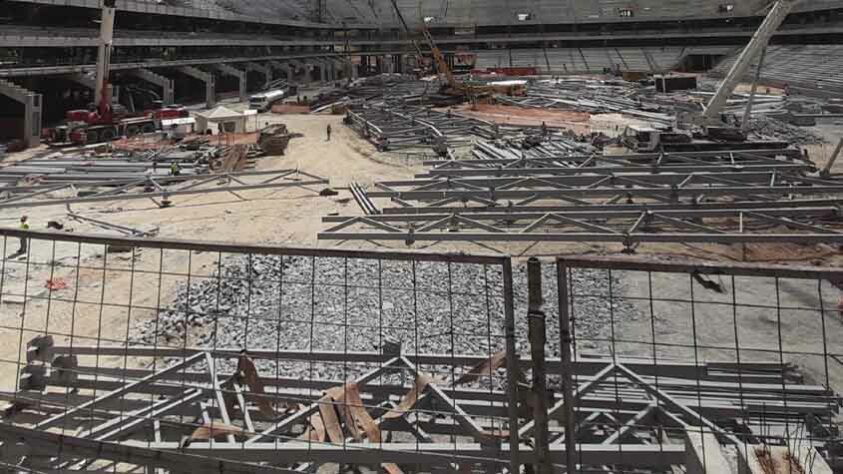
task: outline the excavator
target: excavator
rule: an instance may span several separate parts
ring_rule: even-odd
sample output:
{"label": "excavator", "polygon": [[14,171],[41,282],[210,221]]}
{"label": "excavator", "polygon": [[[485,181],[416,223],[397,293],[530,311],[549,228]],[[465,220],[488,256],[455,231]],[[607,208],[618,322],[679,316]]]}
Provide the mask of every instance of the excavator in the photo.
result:
{"label": "excavator", "polygon": [[[437,73],[444,76],[445,80],[439,93],[460,100],[470,100],[475,101],[483,97],[498,95],[523,96],[526,90],[523,84],[470,84],[457,80],[445,59],[444,55],[437,45],[427,26],[427,20],[420,15],[421,32],[430,49],[435,65]],[[405,20],[397,4],[397,0],[390,0],[395,11],[406,32],[411,35],[415,34]],[[413,44],[417,52],[419,64],[422,63],[423,53],[418,41],[413,40]]]}
{"label": "excavator", "polygon": [[[658,150],[673,151],[686,151],[722,148],[724,141],[732,149],[752,149],[756,145],[752,142],[746,142],[747,136],[740,128],[726,124],[722,114],[728,100],[747,73],[755,58],[762,54],[770,40],[789,14],[802,0],[778,0],[773,2],[765,19],[742,52],[702,112],[682,114],[679,121],[682,128],[693,128],[697,130],[694,136],[671,130],[661,130],[649,127],[627,127],[620,140],[630,149],[637,152],[650,152]],[[789,145],[785,142],[765,142],[764,146],[768,148],[778,147],[783,148]],[[742,119],[749,120],[749,108]],[[694,141],[693,138],[701,138],[703,141]],[[752,97],[747,107],[751,107]],[[758,67],[762,67],[762,59]]]}
{"label": "excavator", "polygon": [[96,71],[94,103],[88,110],[71,110],[66,113],[65,124],[48,131],[47,140],[53,144],[68,143],[77,145],[107,142],[122,136],[133,136],[142,133],[150,133],[160,129],[160,119],[183,117],[189,115],[184,108],[163,108],[145,111],[142,115],[130,116],[118,107],[113,104],[109,84],[109,78],[116,12],[116,0],[103,0]]}

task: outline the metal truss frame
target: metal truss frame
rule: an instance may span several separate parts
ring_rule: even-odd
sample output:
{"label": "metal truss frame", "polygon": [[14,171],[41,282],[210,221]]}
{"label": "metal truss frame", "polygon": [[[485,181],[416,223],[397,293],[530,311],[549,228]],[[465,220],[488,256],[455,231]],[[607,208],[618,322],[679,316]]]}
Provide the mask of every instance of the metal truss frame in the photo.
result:
{"label": "metal truss frame", "polygon": [[[370,190],[356,189],[358,202],[370,203],[364,216],[329,216],[322,221],[332,226],[319,234],[319,239],[421,242],[452,241],[477,242],[620,242],[629,250],[642,243],[654,242],[735,243],[843,243],[842,200],[843,180],[809,174],[817,169],[796,150],[770,149],[766,150],[635,154],[611,156],[590,155],[531,158],[426,161],[430,169],[411,180],[376,182]],[[395,206],[378,210],[372,199],[389,199]]]}
{"label": "metal truss frame", "polygon": [[[201,175],[159,177],[147,176],[137,179],[124,179],[109,181],[74,182],[22,187],[12,187],[0,188],[0,194],[5,194],[7,198],[0,200],[0,209],[77,204],[143,199],[150,199],[160,205],[155,199],[169,200],[170,197],[226,192],[243,199],[235,193],[252,190],[312,186],[330,184],[327,179],[296,169],[275,170]],[[70,190],[77,192],[77,197],[61,199],[49,198],[48,194]],[[172,188],[164,187],[172,184],[185,185]]]}
{"label": "metal truss frame", "polygon": [[[159,370],[65,364],[45,377],[46,390],[22,390],[0,393],[11,405],[13,411],[41,418],[31,427],[9,423],[0,424],[0,439],[7,443],[3,461],[15,464],[24,458],[32,469],[81,468],[106,461],[182,471],[186,466],[224,468],[226,472],[311,472],[324,462],[382,466],[387,472],[402,473],[401,464],[455,469],[478,466],[500,472],[510,465],[512,452],[504,422],[508,415],[509,390],[485,389],[457,383],[443,384],[417,367],[441,365],[462,374],[489,361],[483,356],[452,354],[349,353],[276,350],[241,352],[238,348],[213,350],[192,348],[100,346],[40,346],[41,354],[84,361],[86,356],[177,357],[181,361]],[[837,396],[825,387],[787,383],[789,366],[774,362],[698,364],[624,359],[584,358],[570,363],[578,384],[574,395],[578,462],[645,468],[685,464],[687,451],[681,439],[699,429],[738,447],[748,442],[711,421],[732,418],[752,423],[798,423],[808,412],[822,420],[832,418]],[[259,375],[262,394],[237,381],[239,372],[222,371],[223,361],[246,358],[323,363],[378,364],[349,383]],[[347,413],[351,408],[364,410],[379,431],[409,434],[415,441],[384,439],[362,442],[353,435]],[[538,454],[530,443],[536,422],[522,410],[518,418],[518,463],[534,463]],[[561,464],[568,458],[562,432],[553,431],[549,448],[551,462]],[[194,439],[197,427],[240,425],[236,440],[227,431],[209,439]],[[562,423],[567,412],[561,393],[552,393],[548,419]],[[292,409],[271,417],[261,406],[262,400]],[[329,434],[324,441],[307,437],[321,420]],[[663,436],[664,444],[654,445],[635,441],[644,434]],[[548,358],[546,370],[557,373],[566,362]],[[530,394],[517,389],[517,404],[527,406]],[[519,360],[519,371],[533,367],[529,360]],[[174,421],[186,417],[203,419],[204,423]],[[729,392],[741,390],[740,404]],[[613,432],[600,425],[604,424],[622,427]],[[443,436],[453,437],[454,442],[435,441]],[[752,385],[740,379],[753,376]]]}
{"label": "metal truss frame", "polygon": [[[835,207],[801,208],[731,209],[696,211],[689,207],[685,210],[644,211],[605,211],[488,213],[467,215],[458,213],[445,214],[377,215],[350,217],[326,217],[324,221],[335,225],[317,235],[320,240],[360,240],[403,241],[407,243],[445,241],[486,242],[590,242],[621,243],[630,249],[641,243],[676,242],[733,244],[738,243],[777,243],[843,244],[843,228],[840,224],[840,209]],[[831,222],[833,226],[818,224],[823,220]]]}
{"label": "metal truss frame", "polygon": [[[712,172],[766,172],[770,171],[804,173],[816,171],[815,164],[804,160],[798,150],[767,149],[766,150],[713,152],[652,153],[646,154],[557,156],[536,158],[514,157],[490,158],[466,160],[429,160],[422,164],[431,167],[428,172],[417,175],[418,178],[440,177],[462,178],[485,176],[575,175],[585,173],[601,175],[616,175],[626,173],[657,173],[664,172],[687,173]],[[500,154],[502,150],[480,142],[474,152],[485,150],[489,153]]]}
{"label": "metal truss frame", "polygon": [[[712,363],[696,357],[692,363],[654,355],[584,354],[573,342],[590,340],[573,333],[566,337],[563,328],[574,319],[574,298],[592,297],[592,291],[567,284],[568,268],[702,275],[757,277],[767,280],[800,279],[812,284],[840,280],[840,269],[705,263],[572,258],[556,260],[560,357],[522,357],[517,345],[517,327],[530,318],[530,345],[545,347],[545,334],[535,338],[532,321],[542,308],[515,317],[512,259],[478,255],[351,251],[94,236],[0,229],[2,236],[52,241],[205,252],[378,260],[492,265],[502,281],[494,286],[502,313],[502,349],[495,354],[451,345],[450,352],[405,353],[398,342],[383,344],[379,351],[320,351],[306,345],[298,350],[274,348],[243,351],[240,346],[192,347],[180,343],[138,346],[107,338],[76,345],[73,335],[45,331],[19,349],[19,376],[0,397],[9,403],[0,426],[0,461],[7,467],[38,472],[133,472],[137,467],[182,472],[316,472],[323,464],[356,464],[395,474],[420,470],[518,472],[523,464],[609,466],[621,471],[666,472],[677,466],[695,467],[693,438],[710,439],[715,452],[729,444],[744,458],[769,439],[783,441],[790,427],[833,426],[839,410],[839,397],[828,382],[807,382],[782,351],[745,342],[705,344],[706,349],[744,352]],[[708,296],[693,297],[690,302],[671,294],[649,298],[650,302],[731,304]],[[824,346],[788,355],[839,357]],[[530,275],[528,263],[527,289],[531,301],[542,284]],[[311,367],[311,377],[282,368],[288,363]],[[807,447],[836,438],[836,434],[812,434]],[[609,287],[608,294],[593,295],[611,302],[623,296]],[[540,385],[549,376],[560,376],[562,384]],[[771,309],[798,309],[777,301]],[[810,311],[826,318],[821,303]],[[545,399],[547,409],[537,410],[538,399]],[[319,289],[336,286],[335,281],[325,281]],[[319,370],[342,364],[343,371]],[[433,273],[424,283],[440,283]],[[683,348],[697,350],[697,339]],[[540,432],[547,432],[546,443],[539,443]]]}
{"label": "metal truss frame", "polygon": [[426,107],[396,106],[387,105],[379,106],[368,106],[357,108],[347,113],[347,123],[365,138],[369,139],[382,150],[417,147],[421,145],[430,146],[436,144],[437,140],[443,140],[447,145],[468,144],[471,137],[493,139],[501,137],[500,128],[490,122],[434,111]]}

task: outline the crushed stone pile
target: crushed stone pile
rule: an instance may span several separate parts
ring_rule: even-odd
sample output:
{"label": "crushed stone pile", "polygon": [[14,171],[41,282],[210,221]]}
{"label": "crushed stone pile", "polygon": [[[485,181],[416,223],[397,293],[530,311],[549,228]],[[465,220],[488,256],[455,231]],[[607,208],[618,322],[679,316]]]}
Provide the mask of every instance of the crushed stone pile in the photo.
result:
{"label": "crushed stone pile", "polygon": [[815,145],[825,143],[825,140],[808,129],[797,127],[771,117],[761,116],[754,116],[750,122],[749,132],[750,132],[762,138],[769,138],[787,141],[797,145]]}
{"label": "crushed stone pile", "polygon": [[[215,277],[180,285],[173,306],[160,311],[157,318],[139,323],[130,336],[130,344],[178,347],[197,346],[210,349],[334,351],[340,352],[379,351],[386,342],[400,342],[403,354],[461,354],[489,356],[505,348],[503,282],[500,267],[479,265],[314,257],[250,256],[229,258]],[[610,285],[613,292],[622,291],[622,282],[605,271],[579,270],[573,273],[573,291],[584,296],[578,299],[575,328],[579,350],[608,354],[611,323],[640,318],[634,307],[622,301],[606,299]],[[271,361],[258,359],[255,364],[262,373],[311,379],[347,379],[378,366],[369,364],[311,363],[299,361]],[[547,357],[560,357],[555,266],[544,265],[543,286],[547,324]],[[529,357],[527,318],[526,265],[514,267],[516,344],[523,357]],[[235,370],[236,360],[220,370]],[[447,375],[448,370],[441,368],[426,368]]]}

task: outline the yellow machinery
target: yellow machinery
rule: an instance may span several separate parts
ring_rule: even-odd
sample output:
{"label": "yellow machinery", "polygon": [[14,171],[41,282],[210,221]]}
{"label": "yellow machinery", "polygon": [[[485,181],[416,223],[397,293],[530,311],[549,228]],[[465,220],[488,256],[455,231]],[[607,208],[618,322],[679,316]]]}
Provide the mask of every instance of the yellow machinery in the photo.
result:
{"label": "yellow machinery", "polygon": [[[442,52],[438,47],[428,28],[425,19],[421,16],[421,32],[431,51],[437,72],[445,76],[445,83],[440,91],[443,94],[463,98],[474,101],[482,97],[498,94],[514,96],[524,96],[526,91],[523,84],[493,85],[495,84],[473,85],[458,81],[449,67]],[[412,33],[397,4],[396,0],[392,0],[392,4],[400,21],[408,34]],[[414,40],[413,43],[420,57],[422,52],[418,42]],[[418,61],[421,65],[421,57]]]}

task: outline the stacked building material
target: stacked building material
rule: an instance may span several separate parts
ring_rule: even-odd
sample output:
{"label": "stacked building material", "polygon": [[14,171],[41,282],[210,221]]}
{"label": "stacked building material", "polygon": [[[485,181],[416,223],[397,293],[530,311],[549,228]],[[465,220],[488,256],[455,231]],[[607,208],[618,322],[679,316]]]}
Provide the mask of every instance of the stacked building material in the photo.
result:
{"label": "stacked building material", "polygon": [[[386,199],[399,207],[383,207],[382,214],[362,221],[356,216],[328,216],[323,221],[333,226],[318,235],[320,239],[353,239],[414,242],[452,240],[472,242],[492,241],[553,242],[616,242],[631,250],[641,243],[658,242],[738,243],[785,242],[808,244],[843,244],[843,229],[836,206],[843,204],[843,180],[835,177],[817,178],[814,164],[804,160],[798,149],[637,154],[612,156],[560,154],[554,156],[532,157],[484,142],[476,147],[473,160],[446,159],[426,162],[430,169],[411,180],[379,182],[365,194],[372,199]],[[539,148],[530,151],[535,154],[548,152]]]}

